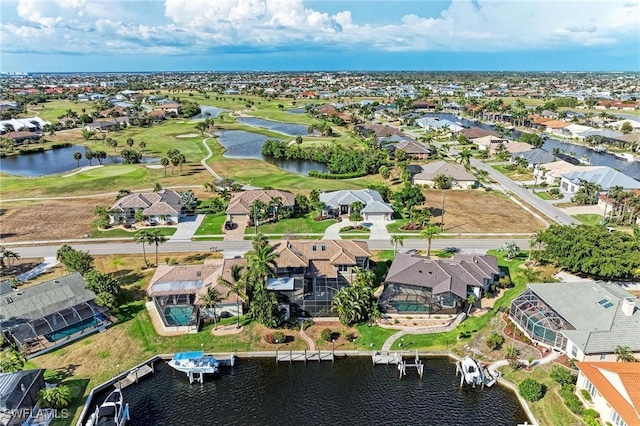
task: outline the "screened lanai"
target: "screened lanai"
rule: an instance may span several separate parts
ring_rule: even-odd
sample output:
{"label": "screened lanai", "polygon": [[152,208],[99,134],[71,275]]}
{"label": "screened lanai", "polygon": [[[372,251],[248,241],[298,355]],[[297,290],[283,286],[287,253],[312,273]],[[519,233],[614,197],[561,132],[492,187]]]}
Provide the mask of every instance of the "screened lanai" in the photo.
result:
{"label": "screened lanai", "polygon": [[525,330],[531,339],[562,350],[566,350],[567,339],[558,331],[565,330],[574,330],[575,328],[560,316],[535,294],[531,289],[528,289],[518,297],[511,303],[510,310],[510,318],[517,323],[521,329]]}
{"label": "screened lanai", "polygon": [[385,312],[396,313],[444,313],[455,312],[458,305],[458,298],[450,292],[442,293],[444,294],[433,295],[430,288],[405,284],[387,283],[383,292],[379,299],[379,304]]}
{"label": "screened lanai", "polygon": [[110,324],[108,309],[94,304],[95,294],[85,288],[85,283],[80,274],[76,273],[4,295],[0,301],[0,327],[11,340],[25,350],[27,354],[33,354],[88,333],[99,327]]}

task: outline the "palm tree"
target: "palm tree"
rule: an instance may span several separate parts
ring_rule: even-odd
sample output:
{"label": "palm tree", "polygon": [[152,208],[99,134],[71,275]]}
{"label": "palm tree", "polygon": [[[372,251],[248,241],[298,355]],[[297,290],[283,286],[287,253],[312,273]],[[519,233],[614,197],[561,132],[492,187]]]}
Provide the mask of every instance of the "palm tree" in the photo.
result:
{"label": "palm tree", "polygon": [[471,150],[467,148],[464,148],[463,150],[458,153],[458,161],[467,168],[470,166],[470,158],[471,158],[473,154]]}
{"label": "palm tree", "polygon": [[0,373],[10,373],[19,371],[23,370],[25,365],[27,361],[25,355],[11,346],[0,352]]}
{"label": "palm tree", "polygon": [[624,346],[620,345],[615,348],[614,354],[616,355],[616,362],[638,362],[638,359],[635,358],[634,355],[629,346]]}
{"label": "palm tree", "polygon": [[477,301],[478,300],[476,295],[474,294],[469,294],[466,300],[468,305],[468,310],[467,315],[469,315],[470,311]]}
{"label": "palm tree", "polygon": [[504,348],[504,355],[507,360],[508,360],[510,365],[515,369],[518,365],[518,361],[519,351],[516,347],[512,345],[509,345]]}
{"label": "palm tree", "polygon": [[150,231],[148,230],[140,230],[134,235],[134,239],[136,243],[142,243],[143,257],[145,265],[149,265],[148,264],[146,256],[145,245],[146,243],[150,243]]}
{"label": "palm tree", "polygon": [[506,241],[501,248],[500,251],[504,253],[507,260],[513,259],[518,253],[519,249],[519,248],[514,241]]}
{"label": "palm tree", "polygon": [[170,160],[167,158],[162,158],[160,162],[164,169],[164,174],[166,178],[166,170],[169,164],[170,164]]}
{"label": "palm tree", "polygon": [[84,154],[86,159],[89,161],[89,166],[91,166],[91,161],[94,157],[94,152],[89,149],[87,149]]}
{"label": "palm tree", "polygon": [[200,295],[200,299],[203,307],[208,308],[213,308],[214,329],[217,329],[216,309],[217,305],[221,300],[221,296],[218,290],[213,287],[209,287],[204,295]]}
{"label": "palm tree", "polygon": [[533,234],[529,242],[530,248],[529,255],[529,259],[531,259],[532,250],[534,246],[538,246],[536,251],[538,255],[539,254],[541,250],[542,245],[544,241],[543,239],[544,237],[544,230],[538,230],[537,232]]}
{"label": "palm tree", "polygon": [[0,249],[0,276],[5,268],[14,260],[20,259],[20,255],[17,253],[7,249],[3,245]]}
{"label": "palm tree", "polygon": [[391,237],[391,241],[394,245],[394,252],[398,253],[398,245],[401,246],[403,246],[404,236],[397,234],[392,234]]}
{"label": "palm tree", "polygon": [[147,145],[145,141],[140,141],[139,143],[139,147],[140,147],[143,154],[144,154],[144,151]]}
{"label": "palm tree", "polygon": [[261,281],[264,288],[266,288],[268,277],[276,275],[277,269],[277,265],[276,260],[279,255],[271,245],[265,245],[257,248],[254,254],[249,258],[249,272],[257,281]]}
{"label": "palm tree", "polygon": [[167,238],[163,235],[162,235],[160,231],[156,229],[156,230],[151,231],[149,234],[149,238],[147,242],[151,245],[151,244],[155,245],[155,261],[156,267],[158,264],[158,246],[166,242]]}
{"label": "palm tree", "polygon": [[77,161],[77,166],[79,169],[79,163],[82,158],[83,157],[81,152],[77,151],[76,150],[73,154],[73,159]]}
{"label": "palm tree", "polygon": [[225,280],[221,275],[218,279],[218,282],[223,285],[229,288],[231,292],[235,293],[236,297],[237,317],[237,328],[240,328],[240,299],[242,293],[242,296],[246,286],[244,278],[244,269],[242,265],[238,264],[234,264],[231,268],[231,281]]}
{"label": "palm tree", "polygon": [[427,239],[427,256],[430,256],[430,252],[432,241],[433,238],[437,238],[437,237],[442,231],[442,229],[438,226],[428,226],[420,232],[420,237],[423,238]]}

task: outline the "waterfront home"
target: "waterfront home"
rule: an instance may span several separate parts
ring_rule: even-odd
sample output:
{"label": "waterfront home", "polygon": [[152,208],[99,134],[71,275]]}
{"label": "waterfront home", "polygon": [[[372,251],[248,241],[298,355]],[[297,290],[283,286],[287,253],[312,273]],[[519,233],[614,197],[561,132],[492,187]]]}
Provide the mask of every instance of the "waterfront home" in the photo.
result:
{"label": "waterfront home", "polygon": [[14,426],[32,423],[25,423],[34,410],[39,400],[39,392],[46,387],[44,376],[45,369],[32,369],[6,373],[0,373],[0,425]]}
{"label": "waterfront home", "polygon": [[463,135],[475,143],[475,139],[482,138],[482,137],[491,136],[497,138],[499,136],[496,132],[482,129],[477,127],[473,127],[469,128],[466,128],[457,133]]}
{"label": "waterfront home", "polygon": [[378,138],[391,136],[394,135],[401,135],[402,131],[394,127],[389,126],[381,124],[360,124],[355,126],[354,130],[359,133],[366,137],[374,135]]}
{"label": "waterfront home", "polygon": [[534,173],[541,182],[543,181],[550,185],[559,184],[562,175],[573,172],[587,171],[599,168],[599,166],[585,166],[573,164],[563,160],[559,160],[553,162],[534,166]]}
{"label": "waterfront home", "polygon": [[158,105],[154,107],[154,110],[158,110],[163,111],[166,113],[182,114],[182,105],[176,102],[170,101],[168,102],[162,102]]}
{"label": "waterfront home", "polygon": [[406,153],[407,158],[422,160],[428,158],[431,154],[431,149],[426,145],[408,138],[406,139],[400,138],[401,140],[392,141],[390,139],[398,136],[391,136],[393,137],[379,139],[379,143],[384,144],[384,147],[395,157],[395,151],[399,149]]}
{"label": "waterfront home", "polygon": [[390,204],[384,201],[379,192],[371,189],[364,189],[362,190],[343,190],[327,192],[322,192],[319,197],[321,202],[324,203],[323,214],[330,216],[349,215],[352,211],[352,207],[354,203],[362,203],[363,207],[360,212],[364,221],[372,221],[377,222],[393,220],[393,210]]}
{"label": "waterfront home", "polygon": [[293,210],[295,205],[295,196],[292,192],[277,190],[254,189],[235,193],[230,201],[225,213],[227,214],[228,220],[233,222],[246,221],[251,220],[251,206],[256,200],[268,205],[272,204],[274,200],[280,200],[281,204],[278,208],[274,206],[269,207],[269,214],[272,214],[276,208]]}
{"label": "waterfront home", "polygon": [[417,185],[427,185],[430,187],[435,187],[435,180],[438,175],[444,175],[451,178],[451,188],[464,189],[474,188],[477,184],[477,178],[472,174],[466,171],[465,167],[457,163],[453,163],[442,161],[435,161],[421,166],[421,171],[412,177],[412,182]]}
{"label": "waterfront home", "polygon": [[599,186],[602,191],[606,191],[615,186],[618,186],[625,190],[640,189],[640,182],[610,167],[603,166],[597,167],[591,170],[583,171],[582,168],[575,171],[563,174],[560,180],[560,190],[569,194],[575,194],[579,189],[582,182],[588,182]]}
{"label": "waterfront home", "polygon": [[425,117],[415,120],[416,125],[427,131],[447,131],[451,133],[456,133],[464,129],[464,127],[446,119],[441,119],[437,117]]}
{"label": "waterfront home", "polygon": [[50,125],[51,123],[42,119],[37,116],[27,118],[14,118],[7,120],[0,120],[0,133],[23,131],[36,132],[42,130],[45,125]]}
{"label": "waterfront home", "polygon": [[509,139],[501,137],[490,135],[479,137],[473,139],[472,142],[477,145],[477,146],[480,151],[488,151],[490,154],[495,153],[499,146],[504,144],[509,143]]}
{"label": "waterfront home", "polygon": [[277,293],[282,309],[286,311],[288,316],[331,316],[330,309],[331,301],[338,290],[349,285],[355,277],[355,267],[366,269],[369,267],[370,253],[366,242],[351,240],[323,240],[315,241],[289,240],[273,243],[275,250],[278,254],[276,261],[277,267],[277,276],[269,279],[267,285],[269,289]]}
{"label": "waterfront home", "polygon": [[[246,268],[246,259],[207,259],[202,265],[159,265],[149,283],[147,287],[147,294],[152,299],[151,314],[159,317],[165,327],[172,327],[171,330],[189,332],[199,328],[202,317],[210,317],[215,313],[216,317],[242,315],[244,300],[219,281],[219,276],[232,283],[231,269],[234,264],[239,264]],[[203,296],[207,294],[209,288],[215,289],[220,296],[220,300],[215,307],[203,307]],[[236,301],[236,297],[240,297],[239,307]]]}
{"label": "waterfront home", "polygon": [[34,132],[28,131],[16,131],[18,132],[13,132],[3,135],[6,139],[13,140],[17,144],[21,144],[36,143],[40,141],[41,135],[42,134]]}
{"label": "waterfront home", "polygon": [[[618,426],[640,425],[640,363],[636,362],[577,362],[576,366],[579,370],[578,378],[576,386],[580,398],[587,407],[595,410],[600,414],[600,418],[608,424]],[[583,390],[589,394],[588,399],[582,394]]]}
{"label": "waterfront home", "polygon": [[636,356],[640,355],[640,317],[639,302],[637,298],[617,284],[592,281],[555,283],[529,284],[527,289],[511,303],[509,315],[511,319],[532,341],[561,352],[580,361],[616,361],[615,349],[619,346],[628,346]]}
{"label": "waterfront home", "polygon": [[526,161],[530,169],[537,165],[541,165],[560,160],[555,156],[548,152],[538,148],[534,148],[526,151],[517,152],[511,155],[512,161],[514,162],[520,159]]}
{"label": "waterfront home", "polygon": [[34,356],[87,335],[110,324],[108,309],[95,303],[96,294],[85,288],[86,283],[78,272],[36,285],[15,290],[5,284],[0,287],[0,328],[8,340],[17,345],[29,356]]}
{"label": "waterfront home", "polygon": [[640,131],[640,120],[634,119],[624,119],[622,120],[617,121],[610,123],[609,122],[609,126],[617,130],[620,130],[624,124],[625,123],[629,123],[629,124],[635,132]]}
{"label": "waterfront home", "polygon": [[457,313],[462,310],[470,295],[475,296],[476,300],[480,300],[483,294],[499,281],[500,273],[496,257],[489,255],[465,254],[456,254],[453,259],[436,259],[406,254],[396,254],[392,264],[386,276],[383,291],[378,302],[385,313],[414,313],[418,314],[447,313]]}
{"label": "waterfront home", "polygon": [[151,225],[160,224],[175,224],[179,222],[180,218],[184,217],[184,209],[181,200],[180,194],[172,190],[167,189],[163,189],[157,192],[143,193],[133,193],[117,200],[110,210],[110,223],[115,224],[124,222],[133,223],[137,221],[136,216],[136,212],[141,212],[145,217],[146,222]]}

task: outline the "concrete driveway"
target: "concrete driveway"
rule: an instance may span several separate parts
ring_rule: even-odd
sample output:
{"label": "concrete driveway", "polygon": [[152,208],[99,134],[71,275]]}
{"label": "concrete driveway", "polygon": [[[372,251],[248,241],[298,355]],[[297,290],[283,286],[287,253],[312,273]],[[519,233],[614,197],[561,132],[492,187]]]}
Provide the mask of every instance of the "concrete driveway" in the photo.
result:
{"label": "concrete driveway", "polygon": [[393,222],[379,221],[364,221],[352,222],[352,221],[343,219],[342,221],[331,225],[325,231],[323,239],[328,240],[336,240],[341,239],[339,232],[341,228],[349,226],[355,226],[359,225],[367,227],[370,231],[369,240],[382,240],[389,241],[391,237],[385,226]]}
{"label": "concrete driveway", "polygon": [[229,230],[223,230],[224,234],[224,241],[243,241],[245,232],[247,225],[247,219],[235,219],[233,223],[234,223],[233,229]]}
{"label": "concrete driveway", "polygon": [[191,241],[191,239],[201,224],[205,217],[205,215],[201,214],[196,216],[187,216],[181,220],[177,225],[177,229],[175,233],[169,239],[169,241],[174,242]]}

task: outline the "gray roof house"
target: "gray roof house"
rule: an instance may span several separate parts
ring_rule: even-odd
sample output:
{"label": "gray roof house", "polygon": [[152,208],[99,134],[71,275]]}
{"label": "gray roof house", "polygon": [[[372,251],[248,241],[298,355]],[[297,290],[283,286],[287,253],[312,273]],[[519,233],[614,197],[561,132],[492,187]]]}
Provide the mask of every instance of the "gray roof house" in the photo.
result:
{"label": "gray roof house", "polygon": [[0,328],[10,340],[21,347],[31,356],[51,349],[87,335],[99,328],[110,324],[108,309],[94,304],[96,294],[85,288],[86,284],[80,273],[75,273],[26,288],[20,288],[10,293],[5,292],[0,299]]}
{"label": "gray roof house", "polygon": [[385,312],[398,313],[457,313],[462,309],[469,295],[475,295],[477,299],[481,298],[483,293],[499,280],[500,274],[496,257],[488,255],[462,254],[456,254],[453,259],[433,259],[405,254],[397,254],[387,274],[384,285],[384,289],[378,303]]}
{"label": "gray roof house", "polygon": [[45,388],[44,369],[34,369],[30,370],[25,370],[9,373],[0,373],[0,425],[7,426],[15,426],[33,423],[26,423],[27,419],[31,416],[38,402],[38,395],[41,389]]}
{"label": "gray roof house", "polygon": [[515,299],[510,305],[510,317],[516,324],[530,339],[564,353],[580,361],[616,361],[615,350],[617,346],[628,346],[633,353],[640,354],[640,300],[615,283],[588,281],[584,282],[530,284],[525,292]]}
{"label": "gray roof house", "polygon": [[524,159],[530,166],[550,163],[559,160],[557,157],[550,153],[541,149],[535,148],[528,151],[517,152],[512,155],[513,160],[520,158]]}
{"label": "gray roof house", "polygon": [[143,193],[136,193],[130,194],[118,200],[110,209],[114,212],[110,217],[111,223],[118,223],[122,221],[126,221],[130,222],[135,221],[135,213],[141,210],[143,215],[147,217],[150,224],[161,223],[177,223],[183,214],[183,208],[180,194],[174,191],[167,189],[163,189],[157,192]]}
{"label": "gray roof house", "polygon": [[393,210],[389,203],[385,202],[379,192],[369,189],[361,190],[341,190],[321,193],[319,198],[325,205],[325,209],[337,215],[342,214],[350,214],[351,210],[351,205],[355,202],[361,202],[364,206],[361,213],[365,221],[388,221],[393,219]]}
{"label": "gray roof house", "polygon": [[619,186],[626,190],[640,189],[640,182],[616,170],[609,167],[605,166],[586,171],[576,171],[565,174],[561,176],[560,187],[561,190],[568,193],[576,193],[580,186],[581,181],[586,181],[598,185],[605,191],[615,186]]}
{"label": "gray roof house", "polygon": [[441,174],[452,178],[452,188],[468,188],[476,186],[477,180],[475,176],[467,171],[462,165],[443,161],[435,161],[422,166],[422,171],[419,173],[413,176],[413,184],[434,186],[435,177]]}

